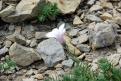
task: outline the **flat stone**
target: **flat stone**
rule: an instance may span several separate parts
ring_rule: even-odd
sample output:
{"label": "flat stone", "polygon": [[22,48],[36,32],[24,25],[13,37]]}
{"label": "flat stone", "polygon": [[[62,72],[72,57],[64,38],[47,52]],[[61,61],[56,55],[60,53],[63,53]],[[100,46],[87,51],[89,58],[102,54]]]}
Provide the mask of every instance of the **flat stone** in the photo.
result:
{"label": "flat stone", "polygon": [[87,19],[91,21],[100,22],[102,21],[100,18],[94,15],[87,15],[86,18]]}
{"label": "flat stone", "polygon": [[46,32],[35,32],[35,39],[41,39],[45,37]]}
{"label": "flat stone", "polygon": [[10,47],[9,52],[9,54],[11,59],[16,62],[16,64],[20,65],[21,66],[27,66],[34,62],[34,61],[41,60],[41,56],[39,56],[39,55],[34,49],[22,46],[16,43],[15,43]]}
{"label": "flat stone", "polygon": [[65,43],[67,46],[67,48],[71,54],[76,55],[76,56],[81,55],[81,52],[78,50],[80,49],[78,49],[73,45],[71,43],[71,39],[67,36],[65,36]]}
{"label": "flat stone", "polygon": [[74,62],[72,59],[67,59],[69,60],[64,60],[62,63],[63,66],[67,68],[71,68],[73,66]]}
{"label": "flat stone", "polygon": [[91,48],[91,47],[86,44],[79,44],[78,43],[77,48],[79,48],[81,52],[90,52]]}
{"label": "flat stone", "polygon": [[52,38],[45,40],[39,43],[37,47],[37,50],[40,55],[41,56],[45,63],[48,67],[52,67],[60,61],[64,60],[65,59],[65,55],[64,50],[62,46],[56,39]]}
{"label": "flat stone", "polygon": [[82,34],[78,37],[79,41],[79,45],[80,44],[87,42],[89,37],[87,34]]}
{"label": "flat stone", "polygon": [[93,5],[89,10],[90,12],[97,11],[103,9],[103,7],[99,5],[95,4],[97,5]]}
{"label": "flat stone", "polygon": [[5,47],[10,47],[12,44],[12,42],[8,40],[7,39],[4,43]]}
{"label": "flat stone", "polygon": [[80,16],[75,16],[74,20],[73,21],[73,25],[79,25],[83,23],[79,17]]}
{"label": "flat stone", "polygon": [[101,18],[101,19],[105,20],[110,19],[108,20],[112,19],[112,15],[108,13],[104,13],[100,16]]}
{"label": "flat stone", "polygon": [[70,34],[68,35],[72,37],[77,36],[79,30],[77,29],[74,29],[70,30],[68,34]]}
{"label": "flat stone", "polygon": [[31,44],[30,42],[30,47],[34,47],[37,46],[37,40],[36,39],[32,39]]}

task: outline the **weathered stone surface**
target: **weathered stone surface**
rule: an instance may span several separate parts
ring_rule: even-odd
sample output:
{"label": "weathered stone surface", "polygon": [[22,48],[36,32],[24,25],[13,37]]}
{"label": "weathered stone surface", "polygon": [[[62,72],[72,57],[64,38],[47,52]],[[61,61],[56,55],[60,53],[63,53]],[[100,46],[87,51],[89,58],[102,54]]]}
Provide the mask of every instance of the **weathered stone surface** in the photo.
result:
{"label": "weathered stone surface", "polygon": [[99,5],[95,4],[97,5],[93,5],[90,9],[89,11],[91,12],[96,11],[103,9],[103,7]]}
{"label": "weathered stone surface", "polygon": [[88,41],[88,37],[89,38],[87,34],[85,33],[86,34],[81,34],[78,38],[79,40],[80,45],[81,44]]}
{"label": "weathered stone surface", "polygon": [[15,12],[15,5],[10,5],[1,11],[0,12],[0,17],[4,18],[5,17],[6,17],[11,14]]}
{"label": "weathered stone surface", "polygon": [[75,16],[74,21],[73,19],[73,24],[76,25],[82,24],[83,23],[79,17],[80,16]]}
{"label": "weathered stone surface", "polygon": [[57,63],[60,61],[64,60],[65,58],[65,54],[62,46],[56,39],[52,38],[45,40],[44,41],[39,43],[37,49],[37,50],[44,61],[46,65],[47,63],[48,67],[52,67]]}
{"label": "weathered stone surface", "polygon": [[100,18],[95,15],[87,15],[86,18],[87,19],[91,21],[100,22],[102,21]]}
{"label": "weathered stone surface", "polygon": [[112,15],[108,13],[104,13],[100,16],[103,20],[112,19]]}
{"label": "weathered stone surface", "polygon": [[89,46],[85,44],[78,44],[77,47],[81,50],[79,51],[85,52],[89,52],[91,50],[90,46]]}
{"label": "weathered stone surface", "polygon": [[77,29],[71,29],[68,34],[70,34],[68,35],[72,37],[77,36],[79,30]]}
{"label": "weathered stone surface", "polygon": [[15,43],[10,47],[9,52],[10,58],[14,61],[19,65],[23,66],[27,66],[34,62],[34,61],[41,60],[41,57],[39,55],[34,49],[25,47],[20,45],[16,43]]}
{"label": "weathered stone surface", "polygon": [[67,59],[69,60],[64,60],[62,63],[62,65],[66,68],[71,68],[73,65],[74,61],[71,59]]}
{"label": "weathered stone surface", "polygon": [[89,36],[90,34],[89,38],[91,45],[92,43],[92,48],[99,48],[108,46],[112,45],[114,41],[116,36],[116,32],[115,31],[117,30],[114,29],[112,24],[104,23],[97,23],[96,25],[94,24],[91,26],[90,24],[89,29]]}
{"label": "weathered stone surface", "polygon": [[38,3],[41,1],[39,0],[21,0],[16,7],[15,13],[6,15],[6,17],[2,17],[2,19],[6,22],[14,22],[12,23],[16,22],[19,22],[23,21],[27,19],[29,19],[36,16],[37,15]]}
{"label": "weathered stone surface", "polygon": [[47,0],[47,1],[52,3],[56,3],[61,12],[61,13],[65,14],[69,14],[70,13],[75,12],[75,11],[79,5],[81,1],[82,2],[84,0]]}
{"label": "weathered stone surface", "polygon": [[35,32],[35,38],[37,39],[41,39],[45,37],[46,32]]}
{"label": "weathered stone surface", "polygon": [[68,49],[70,53],[76,55],[76,56],[81,55],[81,52],[78,50],[80,49],[78,49],[73,45],[71,43],[71,39],[67,36],[65,36],[65,44],[67,45],[67,49]]}
{"label": "weathered stone surface", "polygon": [[120,54],[114,54],[107,57],[107,58],[111,64],[113,64],[115,66],[118,64],[121,56]]}

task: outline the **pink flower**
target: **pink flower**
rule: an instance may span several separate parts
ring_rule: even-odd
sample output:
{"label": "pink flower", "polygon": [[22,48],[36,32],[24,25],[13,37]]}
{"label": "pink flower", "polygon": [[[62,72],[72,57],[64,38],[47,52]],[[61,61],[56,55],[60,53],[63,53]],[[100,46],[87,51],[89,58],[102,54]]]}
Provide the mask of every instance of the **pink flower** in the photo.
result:
{"label": "pink flower", "polygon": [[46,37],[50,38],[51,37],[56,38],[61,44],[64,43],[64,35],[66,31],[64,27],[65,27],[65,23],[64,23],[61,25],[60,26],[57,30],[57,28],[54,28],[50,33],[49,31],[46,35]]}

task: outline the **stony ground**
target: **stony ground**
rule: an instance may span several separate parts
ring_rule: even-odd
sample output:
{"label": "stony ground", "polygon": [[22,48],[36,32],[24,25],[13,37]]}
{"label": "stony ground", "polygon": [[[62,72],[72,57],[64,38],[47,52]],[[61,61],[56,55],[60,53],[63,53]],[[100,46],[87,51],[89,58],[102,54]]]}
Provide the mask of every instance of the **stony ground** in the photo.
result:
{"label": "stony ground", "polygon": [[[80,60],[80,61],[89,63],[95,72],[98,68],[97,62],[100,58],[104,57],[108,59],[113,65],[119,68],[121,68],[121,17],[121,1],[119,0],[75,0],[67,2],[62,0],[58,0],[61,2],[55,2],[59,5],[65,4],[65,6],[60,6],[58,7],[63,15],[59,15],[55,21],[51,21],[49,20],[44,23],[40,23],[35,19],[31,19],[30,17],[35,16],[31,12],[30,14],[26,4],[22,5],[21,4],[29,2],[29,1],[22,0],[0,0],[0,4],[2,3],[1,7],[0,16],[1,17],[0,24],[0,63],[2,63],[5,59],[5,57],[9,57],[16,62],[17,65],[16,70],[5,72],[0,72],[0,81],[42,81],[47,77],[52,77],[56,78],[56,77],[70,72],[73,67],[75,63],[73,57]],[[49,38],[45,37],[46,34],[54,28],[57,28],[63,23],[67,24],[65,26],[66,31],[65,36],[65,44],[66,45],[60,44],[57,40],[53,38]],[[33,10],[37,4],[32,4],[35,6],[33,6],[29,4],[30,8],[33,8],[30,11],[34,11]],[[36,1],[30,0],[30,2],[34,3],[38,3],[40,1],[38,0],[34,0]],[[52,0],[45,0],[50,2],[54,0]],[[65,45],[69,47],[65,49]],[[14,4],[18,6],[15,6],[10,4]],[[25,10],[27,14],[23,13]],[[15,12],[13,14],[13,11],[17,11]],[[30,19],[32,20],[27,20]]]}

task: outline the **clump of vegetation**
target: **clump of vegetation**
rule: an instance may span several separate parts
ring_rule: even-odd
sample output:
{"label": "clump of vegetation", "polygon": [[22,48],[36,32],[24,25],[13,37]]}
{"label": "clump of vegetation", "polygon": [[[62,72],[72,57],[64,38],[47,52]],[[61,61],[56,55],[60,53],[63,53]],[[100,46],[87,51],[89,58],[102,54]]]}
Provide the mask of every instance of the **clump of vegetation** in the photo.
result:
{"label": "clump of vegetation", "polygon": [[5,60],[1,63],[0,64],[0,72],[3,72],[1,73],[11,71],[15,70],[16,66],[16,63],[9,58],[5,58]]}
{"label": "clump of vegetation", "polygon": [[97,79],[97,81],[121,81],[121,69],[116,68],[112,65],[110,65],[112,64],[108,62],[107,59],[103,59],[99,60],[99,67],[101,70],[102,71],[98,74]]}
{"label": "clump of vegetation", "polygon": [[111,65],[112,64],[108,62],[107,59],[102,59],[100,60],[99,60],[98,64],[99,66],[99,70],[101,71],[97,72],[99,73],[91,71],[90,67],[86,64],[80,64],[73,69],[73,72],[67,75],[64,75],[61,80],[56,80],[50,79],[45,81],[121,81],[121,70],[116,68]]}
{"label": "clump of vegetation", "polygon": [[52,18],[56,18],[60,11],[59,10],[57,7],[57,4],[46,3],[42,5],[39,12],[40,12],[38,18],[40,22],[43,22],[47,20],[48,19]]}

